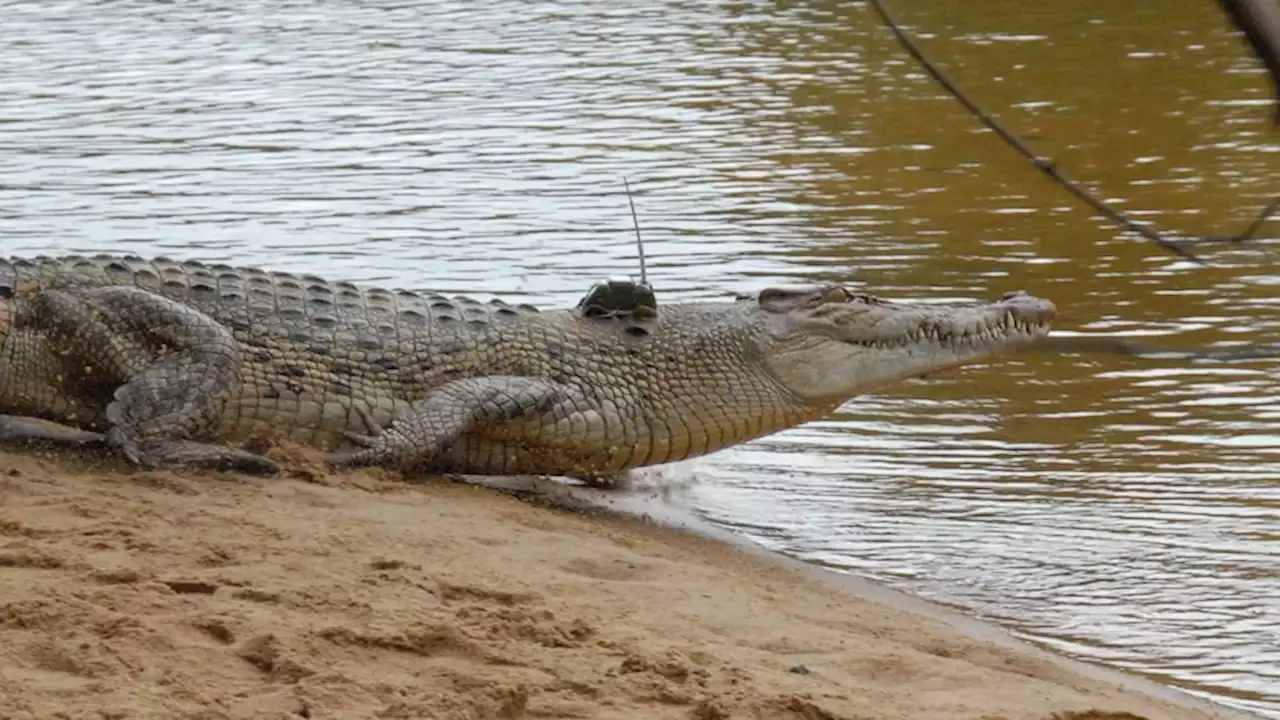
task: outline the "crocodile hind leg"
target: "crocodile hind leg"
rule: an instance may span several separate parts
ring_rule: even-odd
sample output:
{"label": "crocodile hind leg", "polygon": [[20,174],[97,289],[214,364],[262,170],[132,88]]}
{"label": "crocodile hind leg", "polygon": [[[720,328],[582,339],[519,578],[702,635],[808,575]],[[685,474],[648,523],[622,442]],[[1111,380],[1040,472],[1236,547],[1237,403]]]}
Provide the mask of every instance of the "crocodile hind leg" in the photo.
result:
{"label": "crocodile hind leg", "polygon": [[267,458],[234,448],[196,441],[214,433],[226,402],[239,386],[240,349],[229,330],[198,310],[135,287],[107,287],[78,291],[46,289],[31,294],[20,321],[42,331],[52,345],[83,368],[83,383],[98,387],[115,385],[105,416],[110,425],[106,440],[136,466],[147,468],[184,467],[235,470],[258,474],[275,473],[279,467]]}
{"label": "crocodile hind leg", "polygon": [[411,411],[398,417],[385,430],[378,427],[366,414],[364,418],[370,435],[347,434],[348,438],[362,447],[338,451],[329,455],[329,462],[336,467],[378,466],[405,469],[428,466],[431,461],[446,451],[464,434],[478,426],[514,421],[521,418],[553,415],[558,408],[569,409],[573,393],[566,387],[542,380],[516,376],[485,376],[449,381],[412,406]]}

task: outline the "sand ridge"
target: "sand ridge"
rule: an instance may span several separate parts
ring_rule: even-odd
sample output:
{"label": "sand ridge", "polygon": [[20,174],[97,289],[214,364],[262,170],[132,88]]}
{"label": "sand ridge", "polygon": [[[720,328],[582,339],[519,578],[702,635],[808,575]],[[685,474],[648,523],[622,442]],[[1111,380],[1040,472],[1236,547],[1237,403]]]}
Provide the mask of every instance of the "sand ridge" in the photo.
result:
{"label": "sand ridge", "polygon": [[971,638],[937,621],[833,590],[720,543],[629,519],[540,507],[487,489],[443,481],[409,484],[380,470],[334,475],[297,461],[293,478],[264,479],[214,473],[131,472],[113,463],[0,452],[0,718],[431,718],[465,720],[484,718],[903,719],[1116,720],[1216,717],[1198,708],[1178,706],[1072,672],[1054,663]]}

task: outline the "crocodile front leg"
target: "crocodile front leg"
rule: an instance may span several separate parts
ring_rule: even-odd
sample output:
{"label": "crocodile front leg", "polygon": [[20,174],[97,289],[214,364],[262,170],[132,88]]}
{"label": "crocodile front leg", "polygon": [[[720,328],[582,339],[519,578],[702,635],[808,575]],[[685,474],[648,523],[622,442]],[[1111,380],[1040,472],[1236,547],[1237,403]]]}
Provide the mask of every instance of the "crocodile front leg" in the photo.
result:
{"label": "crocodile front leg", "polygon": [[110,389],[112,398],[106,408],[107,443],[121,451],[130,462],[142,468],[188,467],[233,470],[259,474],[276,473],[278,466],[267,458],[230,447],[200,442],[196,438],[208,437],[217,426],[226,403],[238,387],[241,355],[237,342],[227,328],[193,308],[135,287],[107,287],[76,291],[47,289],[34,291],[23,303],[16,322],[40,331],[70,366],[83,372],[81,383],[87,387]]}
{"label": "crocodile front leg", "polygon": [[366,413],[365,419],[370,435],[348,434],[348,438],[363,447],[337,451],[329,456],[329,462],[336,467],[376,466],[409,470],[427,466],[466,433],[484,425],[499,424],[525,418],[544,418],[552,422],[569,416],[577,407],[572,389],[548,381],[518,376],[485,376],[451,381],[441,386],[413,405],[409,412],[398,417],[384,430],[378,427]]}

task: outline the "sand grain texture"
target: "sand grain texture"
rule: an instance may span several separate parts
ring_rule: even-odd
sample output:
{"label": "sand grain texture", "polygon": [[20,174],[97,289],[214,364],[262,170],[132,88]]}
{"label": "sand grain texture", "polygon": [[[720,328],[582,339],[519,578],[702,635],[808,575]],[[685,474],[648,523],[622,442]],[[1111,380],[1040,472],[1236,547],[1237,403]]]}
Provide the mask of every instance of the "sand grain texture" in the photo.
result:
{"label": "sand grain texture", "polygon": [[85,461],[0,453],[0,718],[431,718],[465,720],[484,718],[894,719],[1107,719],[1211,717],[1081,676],[1050,662],[969,638],[940,622],[840,593],[722,544],[622,518],[591,516],[533,505],[481,488],[438,481],[411,486],[376,472],[268,480],[213,474],[132,473],[114,465],[95,469]]}

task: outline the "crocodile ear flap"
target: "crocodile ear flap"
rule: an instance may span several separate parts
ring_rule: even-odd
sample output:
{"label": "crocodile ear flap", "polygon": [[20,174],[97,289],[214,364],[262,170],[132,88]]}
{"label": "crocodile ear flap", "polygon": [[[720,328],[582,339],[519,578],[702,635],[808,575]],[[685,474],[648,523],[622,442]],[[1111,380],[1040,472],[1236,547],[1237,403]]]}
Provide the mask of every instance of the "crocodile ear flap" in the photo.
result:
{"label": "crocodile ear flap", "polygon": [[765,288],[759,293],[757,300],[761,308],[767,312],[783,314],[799,309],[816,305],[822,303],[828,296],[832,288],[827,285],[797,285],[793,286],[778,286]]}

